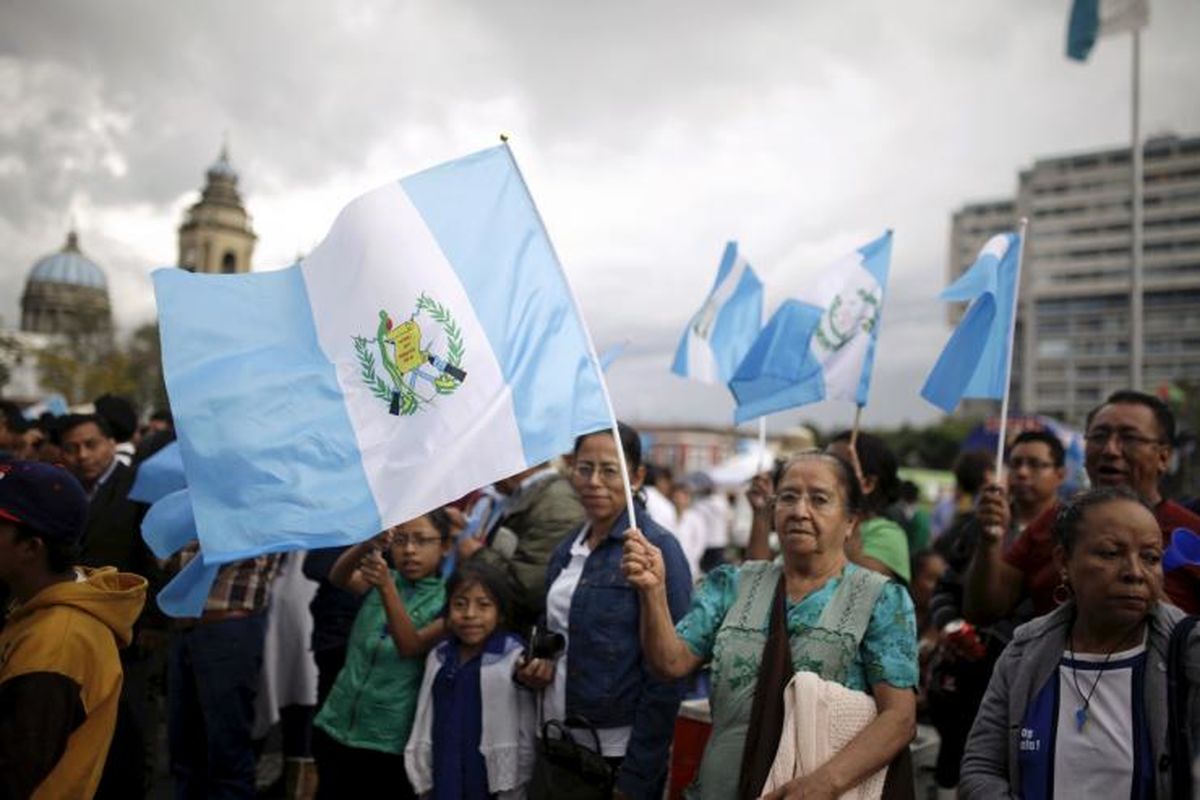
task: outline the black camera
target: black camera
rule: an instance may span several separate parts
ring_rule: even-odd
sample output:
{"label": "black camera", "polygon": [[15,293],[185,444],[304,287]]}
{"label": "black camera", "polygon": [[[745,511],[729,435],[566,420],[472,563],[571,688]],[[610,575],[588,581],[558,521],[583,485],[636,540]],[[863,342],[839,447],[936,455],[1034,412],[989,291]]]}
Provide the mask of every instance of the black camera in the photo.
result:
{"label": "black camera", "polygon": [[566,645],[565,637],[561,634],[536,626],[531,626],[526,653],[528,659],[554,659],[562,653]]}

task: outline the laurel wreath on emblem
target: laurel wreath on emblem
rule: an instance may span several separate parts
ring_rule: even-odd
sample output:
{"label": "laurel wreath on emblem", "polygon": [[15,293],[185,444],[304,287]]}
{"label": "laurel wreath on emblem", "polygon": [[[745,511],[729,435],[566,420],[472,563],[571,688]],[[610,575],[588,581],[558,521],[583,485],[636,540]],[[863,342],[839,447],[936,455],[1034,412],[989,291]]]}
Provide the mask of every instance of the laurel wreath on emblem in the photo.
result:
{"label": "laurel wreath on emblem", "polygon": [[847,330],[843,331],[838,328],[835,321],[843,301],[842,295],[836,296],[831,304],[827,316],[829,331],[825,331],[825,319],[817,328],[815,335],[821,345],[832,352],[838,350],[847,344],[856,334],[858,330],[868,334],[872,331],[877,323],[880,309],[878,297],[873,293],[859,287],[855,292],[863,303],[862,309]]}
{"label": "laurel wreath on emblem", "polygon": [[[422,292],[417,300],[415,311],[408,320],[397,325],[385,310],[380,310],[378,327],[374,340],[364,336],[352,336],[362,381],[376,398],[389,403],[389,414],[406,416],[414,414],[423,406],[432,403],[436,396],[453,394],[466,379],[467,373],[462,368],[465,351],[461,330],[448,309]],[[444,355],[432,352],[430,346],[422,342],[419,317],[423,312],[441,328],[446,340]],[[383,368],[383,376],[377,369],[376,355]]]}

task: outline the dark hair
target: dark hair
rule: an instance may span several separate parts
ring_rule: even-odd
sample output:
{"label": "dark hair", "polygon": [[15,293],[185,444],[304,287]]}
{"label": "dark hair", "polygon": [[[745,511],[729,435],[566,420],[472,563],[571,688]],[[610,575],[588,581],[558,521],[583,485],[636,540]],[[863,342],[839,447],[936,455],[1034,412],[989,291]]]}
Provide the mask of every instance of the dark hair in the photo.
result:
{"label": "dark hair", "polygon": [[25,541],[35,538],[40,539],[46,554],[47,568],[54,573],[65,573],[74,567],[80,556],[80,548],[78,544],[63,542],[46,536],[28,525],[16,524],[15,542]]}
{"label": "dark hair", "polygon": [[442,508],[438,508],[424,515],[438,532],[442,541],[445,542],[450,538],[453,527],[452,519],[448,513]]}
{"label": "dark hair", "polygon": [[972,450],[960,454],[954,463],[953,470],[957,487],[964,493],[973,496],[977,494],[984,485],[989,470],[993,469],[994,465],[993,456],[984,450]]}
{"label": "dark hair", "polygon": [[496,567],[486,562],[473,560],[460,565],[447,580],[445,585],[446,607],[446,615],[449,616],[450,602],[455,594],[476,585],[481,586],[496,604],[502,627],[508,622],[511,603],[509,587],[504,574]]}
{"label": "dark hair", "polygon": [[1042,430],[1035,431],[1031,430],[1020,433],[1009,445],[1009,457],[1017,446],[1030,443],[1043,443],[1049,448],[1052,461],[1055,467],[1063,467],[1065,462],[1065,451],[1060,439],[1054,434],[1048,431]]}
{"label": "dark hair", "polygon": [[0,416],[8,430],[14,433],[20,433],[25,431],[28,426],[22,413],[18,405],[12,401],[6,400],[0,400]]}
{"label": "dark hair", "polygon": [[[618,431],[627,466],[631,479],[635,477],[633,473],[642,465],[642,454],[640,436],[635,429],[623,422],[617,422]],[[575,442],[573,453],[577,454],[585,440],[590,437],[598,435],[611,436],[611,430],[607,428],[579,436]]]}
{"label": "dark hair", "polygon": [[942,558],[942,554],[932,548],[925,548],[914,553],[911,558],[911,573],[914,581],[925,564],[934,558]]}
{"label": "dark hair", "polygon": [[164,422],[173,427],[174,425],[172,412],[168,409],[159,409],[152,412],[149,418],[152,421]]}
{"label": "dark hair", "polygon": [[[855,441],[855,450],[863,476],[875,477],[875,490],[869,495],[864,495],[864,505],[863,510],[871,514],[878,514],[898,499],[899,491],[898,463],[896,457],[880,437],[867,433],[860,432]],[[852,431],[843,431],[835,436],[830,442],[851,442]]]}
{"label": "dark hair", "polygon": [[845,501],[846,511],[851,514],[861,513],[864,509],[865,499],[851,465],[839,456],[815,448],[795,453],[778,467],[774,476],[774,489],[778,491],[779,484],[793,465],[801,461],[820,460],[831,466],[838,480]]}
{"label": "dark hair", "polygon": [[646,477],[646,482],[651,485],[656,484],[661,478],[674,483],[673,473],[670,467],[665,465],[660,465],[647,462],[646,465],[647,470]]}
{"label": "dark hair", "polygon": [[1126,404],[1141,405],[1153,411],[1159,429],[1160,439],[1167,444],[1173,445],[1175,438],[1175,421],[1174,416],[1168,405],[1161,399],[1153,395],[1132,390],[1118,390],[1109,395],[1103,403],[1089,411],[1086,418],[1085,431],[1089,430],[1096,414],[1106,406],[1117,404]]}
{"label": "dark hair", "polygon": [[108,422],[101,416],[94,414],[69,414],[60,418],[58,426],[58,436],[60,440],[77,427],[90,423],[95,424],[103,436],[107,438],[113,438],[112,430]]}
{"label": "dark hair", "polygon": [[94,401],[95,413],[108,423],[113,438],[119,442],[128,442],[137,431],[138,423],[138,413],[132,402],[126,397],[110,394],[103,394]]}
{"label": "dark hair", "polygon": [[1065,503],[1058,511],[1053,526],[1054,538],[1063,546],[1069,556],[1077,542],[1083,516],[1089,509],[1112,502],[1123,501],[1136,503],[1153,514],[1153,508],[1142,498],[1130,488],[1123,486],[1107,486],[1092,489],[1079,493]]}
{"label": "dark hair", "polygon": [[912,503],[917,502],[920,498],[920,491],[918,486],[913,481],[905,480],[901,482],[898,493],[901,500],[907,503]]}

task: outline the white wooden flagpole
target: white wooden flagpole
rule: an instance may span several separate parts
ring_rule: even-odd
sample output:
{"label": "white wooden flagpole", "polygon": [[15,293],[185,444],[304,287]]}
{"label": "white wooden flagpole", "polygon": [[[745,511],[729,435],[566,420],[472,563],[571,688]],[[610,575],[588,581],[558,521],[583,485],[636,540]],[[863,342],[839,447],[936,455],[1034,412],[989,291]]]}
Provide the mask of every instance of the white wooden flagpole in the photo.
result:
{"label": "white wooden flagpole", "polygon": [[1141,391],[1143,387],[1143,351],[1144,345],[1143,284],[1143,149],[1141,145],[1140,122],[1140,29],[1136,26],[1132,32],[1131,140],[1131,253],[1130,294],[1130,385],[1134,390]]}
{"label": "white wooden flagpole", "polygon": [[1006,440],[1008,411],[1011,391],[1011,377],[1016,321],[1018,311],[1022,268],[1028,224],[1028,218],[1021,218],[1019,229],[1019,246],[1014,283],[1014,294],[1012,302],[1012,313],[1009,324],[1008,337],[1007,360],[1005,371],[1005,386],[1001,404],[995,467],[995,481],[1003,486],[1004,472],[1004,455]]}
{"label": "white wooden flagpole", "polygon": [[540,211],[521,170],[509,145],[507,135],[502,134],[500,138],[507,153],[532,205],[564,282],[583,331],[589,357],[595,370],[609,418],[612,433],[622,474],[624,492],[630,528],[637,528],[632,488],[627,461],[623,449],[616,417],[605,375],[600,363],[595,346],[580,305],[566,273]]}
{"label": "white wooden flagpole", "polygon": [[759,457],[757,473],[760,474],[766,470],[768,461],[766,448],[767,428],[766,424],[768,416],[764,415],[758,418],[758,437]]}

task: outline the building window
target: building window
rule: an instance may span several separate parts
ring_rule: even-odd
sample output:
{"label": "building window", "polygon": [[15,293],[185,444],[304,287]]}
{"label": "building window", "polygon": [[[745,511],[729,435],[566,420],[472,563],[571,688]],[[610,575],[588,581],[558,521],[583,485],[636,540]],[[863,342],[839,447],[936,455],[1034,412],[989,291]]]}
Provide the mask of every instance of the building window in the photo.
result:
{"label": "building window", "polygon": [[222,259],[221,269],[222,273],[231,274],[237,272],[237,256],[231,251],[227,251],[224,255]]}

